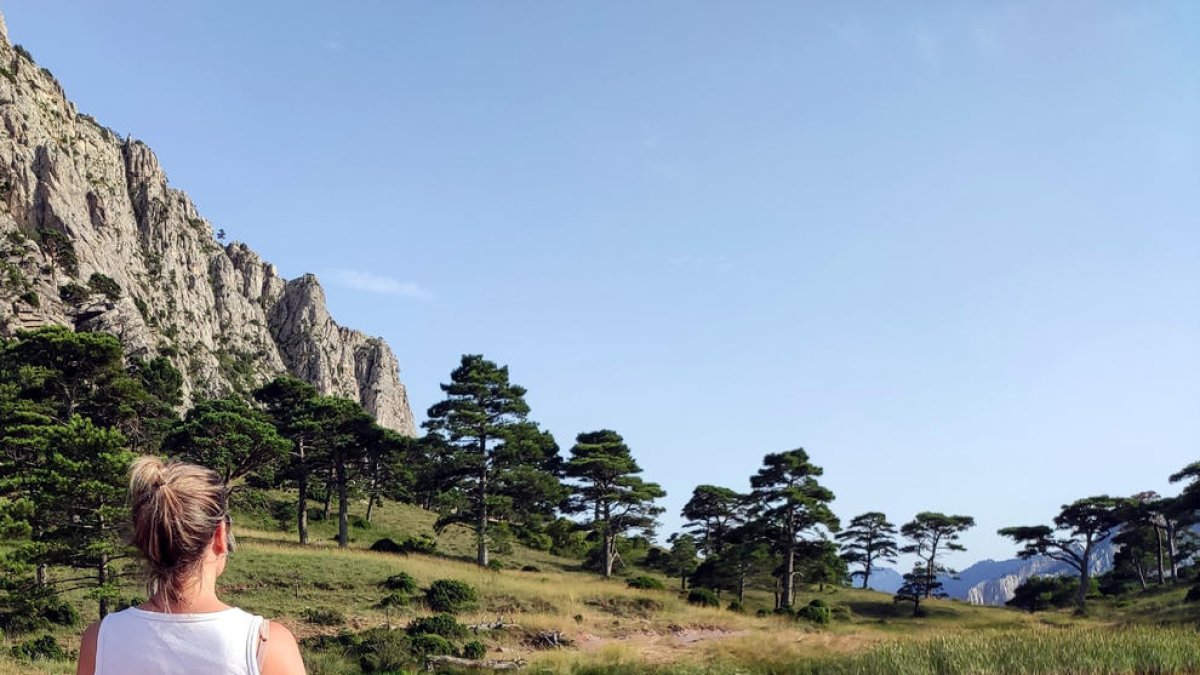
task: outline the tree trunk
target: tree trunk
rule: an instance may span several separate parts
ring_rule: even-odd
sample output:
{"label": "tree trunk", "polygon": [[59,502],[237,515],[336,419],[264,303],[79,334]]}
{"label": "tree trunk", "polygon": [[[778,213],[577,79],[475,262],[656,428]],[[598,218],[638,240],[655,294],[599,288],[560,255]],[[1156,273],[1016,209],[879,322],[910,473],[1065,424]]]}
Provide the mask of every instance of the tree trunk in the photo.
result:
{"label": "tree trunk", "polygon": [[746,579],[745,573],[740,573],[738,580],[737,595],[739,604],[744,605],[744,598]]}
{"label": "tree trunk", "polygon": [[795,545],[793,540],[788,545],[785,555],[785,567],[782,582],[782,588],[780,602],[780,607],[791,607],[793,600],[793,589],[795,569]]}
{"label": "tree trunk", "polygon": [[[99,561],[97,569],[97,578],[98,584],[101,588],[101,593],[99,597],[99,604],[98,608],[99,618],[102,619],[106,617],[109,611],[109,601],[107,596],[107,592],[103,587],[108,583],[109,577],[109,556],[107,552],[101,552],[99,556]],[[106,529],[104,514],[99,510],[102,506],[97,509],[97,531],[102,537]]]}
{"label": "tree trunk", "polygon": [[[1133,562],[1142,590],[1146,590],[1147,586],[1146,576],[1141,562],[1135,557]],[[1162,570],[1160,566],[1159,570],[1161,574]],[[1160,575],[1160,586],[1162,577]]]}
{"label": "tree trunk", "polygon": [[338,458],[335,464],[336,478],[338,497],[338,546],[345,549],[348,545],[348,485],[345,462],[343,458]]}
{"label": "tree trunk", "polygon": [[871,571],[871,563],[869,559],[868,559],[864,566],[864,570],[862,584],[862,589],[868,589],[868,584],[869,578]]}
{"label": "tree trunk", "polygon": [[327,477],[325,483],[325,497],[323,509],[323,520],[328,522],[331,512],[331,506],[334,482],[331,477]]}
{"label": "tree trunk", "polygon": [[481,567],[487,567],[489,563],[489,555],[487,539],[488,514],[486,501],[487,495],[488,468],[487,463],[486,437],[481,435],[480,447],[481,457],[481,465],[478,496],[479,504],[479,513],[477,529],[477,564]]}
{"label": "tree trunk", "polygon": [[1178,579],[1178,565],[1177,534],[1174,521],[1167,520],[1167,534],[1168,550],[1170,561],[1170,565],[1172,584],[1176,583]]}
{"label": "tree trunk", "polygon": [[926,573],[925,598],[931,598],[932,596],[933,585],[936,577],[934,560],[935,560],[934,554],[932,550],[926,566]]}
{"label": "tree trunk", "polygon": [[302,438],[298,441],[299,463],[297,517],[299,544],[305,545],[309,544],[307,507],[308,495],[308,484],[309,470],[305,463],[305,444]]}
{"label": "tree trunk", "polygon": [[[97,571],[97,575],[98,583],[102,586],[108,582],[108,553],[101,553]],[[106,617],[109,612],[109,600],[106,593],[101,593],[99,600],[98,612],[100,620]]]}
{"label": "tree trunk", "polygon": [[615,552],[615,536],[610,532],[606,530],[603,539],[603,557],[604,575],[607,579],[611,577],[614,564]]}
{"label": "tree trunk", "polygon": [[1077,592],[1076,603],[1077,609],[1080,613],[1086,609],[1086,597],[1089,590],[1091,574],[1090,565],[1090,555],[1092,548],[1092,543],[1089,539],[1085,544],[1081,559],[1080,581],[1079,588]]}
{"label": "tree trunk", "polygon": [[1160,586],[1165,584],[1164,555],[1163,536],[1163,532],[1156,524],[1155,531],[1157,542],[1157,569],[1158,583]]}

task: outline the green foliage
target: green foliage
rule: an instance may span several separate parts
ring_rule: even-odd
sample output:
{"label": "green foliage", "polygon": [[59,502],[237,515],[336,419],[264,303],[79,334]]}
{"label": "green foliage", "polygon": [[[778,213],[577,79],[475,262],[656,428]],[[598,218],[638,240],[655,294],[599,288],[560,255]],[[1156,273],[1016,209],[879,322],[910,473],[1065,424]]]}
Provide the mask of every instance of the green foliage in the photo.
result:
{"label": "green foliage", "polygon": [[[557,445],[551,435],[525,419],[530,409],[524,399],[526,389],[509,381],[508,369],[477,355],[463,355],[459,366],[451,374],[450,383],[440,385],[447,398],[431,407],[424,425],[432,439],[422,447],[436,458],[422,466],[427,476],[442,486],[436,502],[441,515],[436,526],[440,529],[455,523],[475,529],[477,540],[477,564],[487,566],[492,545],[503,545],[503,538],[495,540],[490,523],[515,524],[549,521],[565,493],[558,476],[560,462]],[[497,528],[496,536],[506,533],[505,528]]]}
{"label": "green foliage", "polygon": [[642,575],[631,577],[626,580],[628,588],[632,588],[646,590],[664,590],[666,586],[658,579],[653,577]]}
{"label": "green foliage", "polygon": [[1007,606],[1023,609],[1031,613],[1052,608],[1062,608],[1070,605],[1077,593],[1079,582],[1078,578],[1066,577],[1055,577],[1033,576],[1025,580],[1015,589],[1013,598],[1006,602]]}
{"label": "green foliage", "polygon": [[165,442],[175,456],[214,469],[228,486],[255,472],[268,480],[285,459],[291,446],[290,442],[282,437],[264,414],[251,408],[239,397],[199,401],[176,426]]}
{"label": "green foliage", "polygon": [[600,543],[601,571],[606,576],[611,576],[618,558],[617,541],[631,531],[642,531],[647,537],[652,536],[657,516],[664,510],[654,504],[655,500],[663,498],[666,494],[659,485],[644,481],[636,475],[643,471],[637,464],[623,438],[615,431],[602,430],[579,434],[564,468],[565,475],[576,480],[568,507],[573,512],[589,513],[593,516],[589,524]]}
{"label": "green foliage", "polygon": [[78,261],[73,244],[65,233],[55,229],[47,228],[37,230],[37,240],[40,248],[54,263],[70,276],[78,276]]}
{"label": "green foliage", "polygon": [[423,658],[434,655],[455,655],[456,651],[453,644],[448,640],[440,635],[432,634],[421,634],[410,637],[410,649],[413,655],[420,658]]}
{"label": "green foliage", "polygon": [[404,572],[400,572],[390,576],[379,585],[387,590],[409,594],[417,593],[418,588],[416,580],[410,575]]}
{"label": "green foliage", "polygon": [[323,626],[339,626],[346,624],[346,618],[343,612],[339,610],[331,608],[313,608],[305,611],[303,617],[306,622],[314,625]]}
{"label": "green foliage", "polygon": [[36,308],[40,308],[41,304],[39,295],[34,291],[28,291],[19,296],[20,300],[31,307]]}
{"label": "green foliage", "polygon": [[426,635],[435,635],[447,638],[461,638],[467,634],[467,629],[457,621],[453,615],[448,613],[442,613],[436,615],[416,618],[412,620],[406,629],[407,634],[411,636]]}
{"label": "green foliage", "polygon": [[377,540],[371,545],[370,550],[381,552],[401,554],[411,554],[434,555],[437,550],[437,540],[432,536],[425,534],[421,534],[404,538],[398,543],[388,537]]}
{"label": "green foliage", "polygon": [[796,613],[797,618],[817,624],[826,624],[830,623],[832,616],[830,608],[820,599],[815,599],[805,606],[800,608]]}
{"label": "green foliage", "polygon": [[464,582],[453,579],[440,579],[435,581],[427,588],[425,596],[426,603],[433,611],[455,613],[474,609],[477,603],[477,596],[474,588]]}
{"label": "green foliage", "polygon": [[836,539],[842,543],[842,559],[849,565],[856,565],[860,567],[851,574],[851,578],[860,578],[864,589],[868,587],[870,576],[879,562],[895,563],[895,559],[898,554],[897,531],[895,526],[887,520],[886,515],[880,512],[869,512],[853,517],[847,528],[837,534]]}
{"label": "green foliage", "polygon": [[745,609],[744,604],[740,601],[736,600],[732,600],[727,606],[727,610],[732,612],[739,613],[744,613]]}
{"label": "green foliage", "polygon": [[60,285],[59,292],[60,297],[66,304],[77,306],[87,301],[91,297],[91,292],[86,288],[73,282],[69,282],[61,287]]}
{"label": "green foliage", "polygon": [[68,654],[52,635],[45,635],[39,638],[14,645],[11,649],[11,653],[14,658],[24,661],[31,661],[44,660],[59,661],[68,659]]}
{"label": "green foliage", "polygon": [[690,604],[709,607],[720,607],[720,601],[715,592],[705,588],[693,588],[688,592],[687,601]]}
{"label": "green foliage", "polygon": [[759,510],[764,534],[774,532],[769,537],[783,557],[783,564],[777,569],[781,584],[780,604],[789,607],[794,597],[795,570],[797,553],[806,533],[820,533],[837,530],[840,524],[828,505],[834,498],[833,493],[818,482],[817,478],[823,475],[823,468],[812,464],[805,450],[799,448],[785,452],[768,454],[764,458],[762,467],[751,479],[752,497]]}
{"label": "green foliage", "polygon": [[88,278],[88,288],[93,292],[103,295],[111,301],[115,301],[119,299],[121,295],[121,287],[115,280],[99,272],[95,272]]}
{"label": "green foliage", "polygon": [[[974,519],[968,516],[956,515],[947,515],[936,512],[921,512],[916,515],[914,519],[901,527],[901,533],[910,543],[900,548],[900,552],[912,554],[922,561],[923,565],[919,567],[925,577],[921,585],[927,598],[940,584],[935,583],[938,572],[953,572],[939,564],[939,558],[945,551],[965,551],[965,547],[957,543],[962,533],[975,525]],[[914,603],[914,614],[919,612],[919,603]],[[906,581],[910,575],[905,575]]]}
{"label": "green foliage", "polygon": [[692,496],[684,506],[681,513],[686,522],[685,526],[691,528],[696,536],[696,543],[698,550],[708,556],[720,555],[724,550],[730,531],[740,518],[745,497],[732,489],[710,485],[699,485],[694,490]]}
{"label": "green foliage", "polygon": [[1200,583],[1189,588],[1185,596],[1185,602],[1191,603],[1200,602]]}
{"label": "green foliage", "polygon": [[461,653],[462,658],[474,660],[481,660],[485,658],[487,654],[487,648],[481,641],[475,640],[464,643]]}

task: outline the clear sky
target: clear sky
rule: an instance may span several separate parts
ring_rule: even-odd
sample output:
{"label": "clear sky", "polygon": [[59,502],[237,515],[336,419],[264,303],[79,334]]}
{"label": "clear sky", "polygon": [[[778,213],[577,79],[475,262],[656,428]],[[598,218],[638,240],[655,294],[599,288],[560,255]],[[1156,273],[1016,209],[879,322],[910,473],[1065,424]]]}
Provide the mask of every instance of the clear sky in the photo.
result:
{"label": "clear sky", "polygon": [[421,418],[462,353],[478,353],[510,366],[513,380],[528,387],[533,418],[553,431],[565,451],[579,431],[610,427],[624,434],[650,478],[668,490],[666,532],[678,526],[677,510],[699,482],[744,489],[765,453],[803,446],[824,469],[841,517],[881,509],[899,523],[926,509],[973,515],[979,521],[957,563],[1013,554],[997,527],[1047,521],[1063,502],[1098,493],[1173,492],[1166,476],[1200,455],[1200,3],[1190,2],[509,2],[4,0],[10,35],[57,75],[80,109],[154,147],[175,186],[189,192],[208,219],[278,264],[285,276],[317,272],[339,322],[385,337],[397,351],[415,411]]}

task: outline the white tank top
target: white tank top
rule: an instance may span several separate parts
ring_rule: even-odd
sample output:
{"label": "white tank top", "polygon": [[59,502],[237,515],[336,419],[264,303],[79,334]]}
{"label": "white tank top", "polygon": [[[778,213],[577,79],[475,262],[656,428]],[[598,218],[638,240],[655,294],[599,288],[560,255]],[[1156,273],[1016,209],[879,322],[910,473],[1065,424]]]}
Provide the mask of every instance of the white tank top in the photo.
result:
{"label": "white tank top", "polygon": [[97,642],[95,675],[260,675],[257,656],[263,619],[235,607],[213,613],[175,614],[152,612],[134,608],[129,608],[109,615],[101,622]]}

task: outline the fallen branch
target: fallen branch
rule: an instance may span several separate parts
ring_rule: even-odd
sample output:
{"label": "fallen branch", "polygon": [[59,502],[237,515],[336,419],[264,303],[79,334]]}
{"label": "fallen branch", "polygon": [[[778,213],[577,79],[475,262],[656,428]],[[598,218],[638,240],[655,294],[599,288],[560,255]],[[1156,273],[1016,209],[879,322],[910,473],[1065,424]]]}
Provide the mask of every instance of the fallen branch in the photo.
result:
{"label": "fallen branch", "polygon": [[435,655],[426,658],[425,669],[431,672],[440,666],[450,666],[462,668],[493,670],[517,670],[525,666],[525,661],[520,659],[512,661],[498,660],[475,660],[443,655]]}
{"label": "fallen branch", "polygon": [[560,631],[541,631],[529,637],[528,642],[531,646],[538,648],[551,648],[568,647],[573,645],[573,641],[568,638]]}
{"label": "fallen branch", "polygon": [[519,630],[523,628],[519,624],[505,623],[502,617],[493,622],[468,625],[465,627],[475,633],[483,631],[506,630]]}

